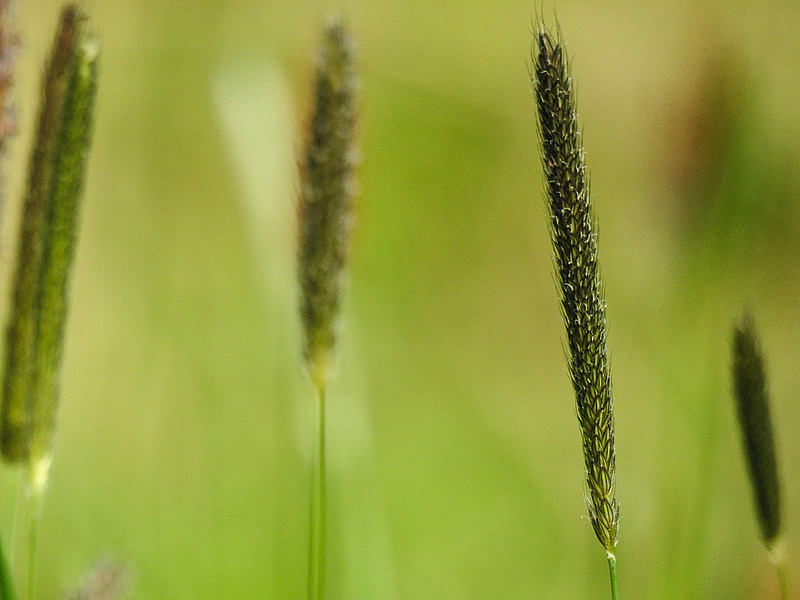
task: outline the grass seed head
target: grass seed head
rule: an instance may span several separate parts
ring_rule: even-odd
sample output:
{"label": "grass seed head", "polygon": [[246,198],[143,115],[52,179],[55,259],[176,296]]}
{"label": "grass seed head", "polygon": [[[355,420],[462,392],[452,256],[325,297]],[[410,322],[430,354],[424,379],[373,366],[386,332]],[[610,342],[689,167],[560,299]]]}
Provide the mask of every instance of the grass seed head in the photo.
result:
{"label": "grass seed head", "polygon": [[735,396],[743,443],[753,490],[758,520],[765,543],[771,548],[779,537],[781,528],[780,499],[780,490],[764,364],[752,316],[746,314],[734,330],[733,351],[733,375]]}
{"label": "grass seed head", "polygon": [[[0,156],[5,150],[9,141],[17,132],[17,118],[13,98],[13,89],[15,81],[15,65],[20,43],[18,34],[15,27],[12,0],[0,0]],[[0,207],[2,204],[2,197],[0,197]]]}
{"label": "grass seed head", "polygon": [[541,26],[536,34],[533,64],[531,75],[533,90],[537,102],[543,166],[545,175],[552,237],[563,316],[567,332],[569,370],[576,398],[586,473],[586,500],[595,535],[610,554],[616,545],[619,511],[615,495],[615,450],[612,390],[607,356],[605,307],[598,267],[596,235],[585,170],[583,149],[577,123],[574,98],[566,54],[560,36],[555,37]]}
{"label": "grass seed head", "polygon": [[38,128],[31,160],[22,218],[11,311],[7,331],[5,373],[0,419],[0,447],[5,458],[12,462],[27,462],[39,481],[49,464],[58,400],[58,385],[65,330],[69,282],[77,236],[79,206],[88,155],[98,72],[98,44],[87,30],[87,18],[75,5],[67,5],[62,12],[51,56],[45,69]]}
{"label": "grass seed head", "polygon": [[338,320],[343,289],[353,209],[356,117],[355,104],[356,79],[353,61],[353,44],[343,24],[336,20],[327,27],[317,58],[313,105],[304,152],[300,160],[299,243],[298,272],[301,294],[300,311],[304,334],[304,356],[312,381],[319,386],[324,386],[329,378],[333,352],[336,344]]}

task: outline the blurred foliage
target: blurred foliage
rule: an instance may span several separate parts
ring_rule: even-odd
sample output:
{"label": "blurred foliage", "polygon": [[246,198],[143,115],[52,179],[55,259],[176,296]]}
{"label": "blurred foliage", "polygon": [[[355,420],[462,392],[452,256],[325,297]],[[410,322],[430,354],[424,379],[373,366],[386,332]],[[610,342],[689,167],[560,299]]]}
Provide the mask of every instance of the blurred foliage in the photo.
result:
{"label": "blurred foliage", "polygon": [[[565,363],[527,68],[535,6],[524,2],[312,2],[87,0],[86,6],[103,41],[102,81],[67,335],[58,448],[41,528],[40,597],[58,597],[104,555],[130,566],[133,598],[303,598],[312,392],[301,370],[295,287],[294,156],[308,101],[314,43],[330,9],[344,12],[359,43],[362,116],[361,192],[337,379],[330,400],[330,598],[421,599],[601,598],[607,587],[606,566],[584,514],[580,441]],[[777,581],[759,545],[730,394],[729,335],[734,318],[747,304],[759,322],[771,383],[793,581],[800,586],[800,440],[790,434],[800,420],[800,313],[800,183],[795,166],[800,156],[800,5],[791,2],[605,3],[573,0],[541,8],[548,20],[555,9],[570,53],[600,229],[600,259],[606,286],[617,421],[620,586],[622,598],[777,598]],[[53,0],[17,2],[23,46],[17,70],[20,136],[11,143],[0,264],[11,274],[16,226],[38,76],[60,5]],[[11,506],[17,494],[12,475],[5,473],[1,506]],[[12,519],[6,509],[1,525],[8,536]]]}

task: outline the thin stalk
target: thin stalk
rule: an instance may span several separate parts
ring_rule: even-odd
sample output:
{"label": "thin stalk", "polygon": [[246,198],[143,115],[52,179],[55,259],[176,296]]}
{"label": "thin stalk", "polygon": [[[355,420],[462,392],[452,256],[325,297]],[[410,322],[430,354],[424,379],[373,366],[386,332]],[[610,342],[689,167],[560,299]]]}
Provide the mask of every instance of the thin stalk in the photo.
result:
{"label": "thin stalk", "polygon": [[30,492],[30,504],[28,538],[28,556],[25,600],[33,600],[35,596],[36,570],[36,562],[38,554],[38,534],[43,494],[43,488],[32,481]]}
{"label": "thin stalk", "polygon": [[790,600],[788,568],[786,557],[782,542],[779,538],[773,545],[769,552],[771,561],[775,564],[778,576],[782,600]]}
{"label": "thin stalk", "polygon": [[619,600],[618,584],[617,579],[617,575],[616,558],[614,554],[608,552],[608,560],[610,577],[611,589],[611,596],[612,600]]}
{"label": "thin stalk", "polygon": [[324,384],[316,384],[315,388],[317,396],[316,418],[317,432],[315,443],[315,453],[312,471],[312,486],[309,551],[309,600],[322,600],[325,596],[326,514],[326,426],[325,421],[327,388]]}
{"label": "thin stalk", "polygon": [[0,600],[15,600],[16,598],[6,557],[1,548],[0,550]]}
{"label": "thin stalk", "polygon": [[20,507],[23,501],[22,498],[25,493],[25,473],[21,471],[16,474],[13,486],[13,499],[9,506],[4,507],[8,510],[10,522],[7,551],[7,556],[13,571],[18,571],[19,565],[19,560],[17,557],[17,542],[18,538],[17,533],[20,526],[21,514]]}
{"label": "thin stalk", "polygon": [[790,596],[789,591],[788,571],[785,560],[777,564],[777,569],[780,583],[781,595],[782,600],[789,600]]}

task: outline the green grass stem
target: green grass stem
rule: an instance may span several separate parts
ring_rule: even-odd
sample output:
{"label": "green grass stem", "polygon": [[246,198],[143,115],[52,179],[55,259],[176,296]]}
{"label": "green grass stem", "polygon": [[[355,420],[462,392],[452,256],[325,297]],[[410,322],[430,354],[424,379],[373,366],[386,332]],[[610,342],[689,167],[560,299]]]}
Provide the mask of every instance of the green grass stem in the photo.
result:
{"label": "green grass stem", "polygon": [[617,570],[616,559],[615,555],[609,552],[608,555],[608,561],[610,578],[611,590],[611,596],[612,600],[619,600],[618,584],[617,577]]}
{"label": "green grass stem", "polygon": [[36,566],[38,554],[38,536],[43,496],[44,494],[44,480],[37,480],[37,473],[31,472],[30,496],[28,522],[28,550],[26,574],[26,591],[25,596],[26,600],[34,600],[36,589]]}
{"label": "green grass stem", "polygon": [[326,451],[326,399],[327,393],[325,384],[320,384],[315,387],[317,395],[316,416],[316,431],[314,461],[312,472],[310,532],[309,551],[309,600],[322,600],[325,596],[325,580],[327,512]]}
{"label": "green grass stem", "polygon": [[24,502],[23,498],[26,494],[25,485],[24,483],[29,475],[21,470],[16,472],[13,482],[13,494],[10,495],[12,499],[4,508],[7,512],[9,525],[8,530],[7,543],[4,547],[10,568],[15,573],[18,564],[17,555],[17,550],[18,532],[20,527],[21,513],[22,512],[20,508]]}
{"label": "green grass stem", "polygon": [[16,600],[16,595],[14,589],[6,554],[4,552],[2,547],[0,545],[0,600]]}
{"label": "green grass stem", "polygon": [[790,600],[789,585],[788,570],[785,559],[776,565],[777,568],[781,592],[781,596],[782,600]]}

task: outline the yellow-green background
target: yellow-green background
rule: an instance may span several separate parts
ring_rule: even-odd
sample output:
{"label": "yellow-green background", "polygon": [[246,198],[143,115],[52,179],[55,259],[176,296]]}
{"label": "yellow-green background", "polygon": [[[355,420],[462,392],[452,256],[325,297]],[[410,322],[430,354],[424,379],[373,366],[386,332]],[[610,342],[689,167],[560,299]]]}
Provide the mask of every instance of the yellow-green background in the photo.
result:
{"label": "yellow-green background", "polygon": [[[103,556],[131,565],[133,599],[305,598],[308,475],[312,395],[300,368],[294,277],[295,154],[305,118],[315,42],[330,10],[344,12],[358,42],[362,108],[360,190],[337,378],[330,397],[330,600],[505,600],[608,597],[605,557],[591,530],[584,507],[580,443],[565,362],[528,76],[532,21],[560,22],[571,56],[600,232],[600,260],[606,286],[617,426],[620,584],[623,599],[776,598],[776,579],[758,540],[730,395],[729,351],[732,323],[746,305],[754,312],[767,356],[784,487],[785,519],[795,591],[800,591],[800,173],[800,10],[798,2],[376,1],[315,3],[286,0],[91,0],[85,3],[104,45],[99,102],[72,292],[57,453],[41,526],[40,598],[57,598]],[[42,64],[60,5],[50,0],[17,0],[22,45],[16,71],[19,132],[5,166],[10,192],[3,214],[0,262],[6,280],[14,265],[15,228]],[[14,505],[14,474],[6,468],[1,506]],[[7,507],[2,530],[8,539],[12,520]]]}

